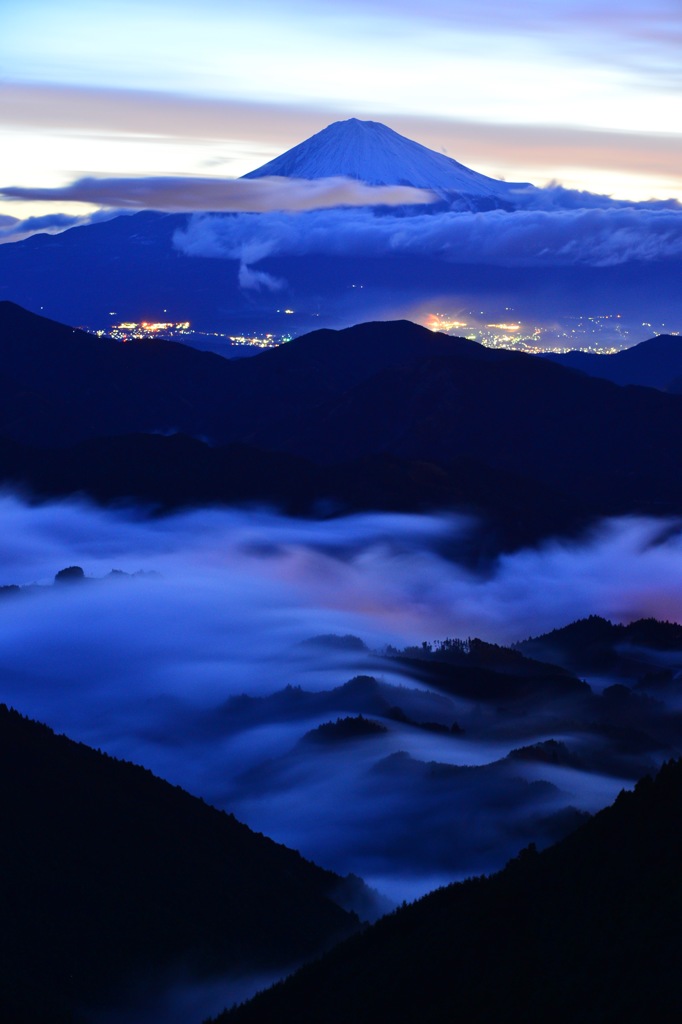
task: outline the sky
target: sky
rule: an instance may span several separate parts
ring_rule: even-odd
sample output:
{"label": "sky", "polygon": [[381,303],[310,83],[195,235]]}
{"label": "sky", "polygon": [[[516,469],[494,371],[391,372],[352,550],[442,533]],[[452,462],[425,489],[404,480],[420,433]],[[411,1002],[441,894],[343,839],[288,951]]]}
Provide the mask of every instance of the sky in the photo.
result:
{"label": "sky", "polygon": [[[234,177],[251,170],[336,120],[352,117],[382,121],[399,132],[491,176],[543,185],[555,179],[564,185],[629,199],[682,198],[682,6],[678,0],[590,0],[527,0],[514,6],[497,0],[425,0],[418,6],[403,0],[253,0],[248,6],[231,0],[62,0],[0,0],[0,188],[61,188],[82,177]],[[0,197],[0,219],[92,212],[98,205]]]}

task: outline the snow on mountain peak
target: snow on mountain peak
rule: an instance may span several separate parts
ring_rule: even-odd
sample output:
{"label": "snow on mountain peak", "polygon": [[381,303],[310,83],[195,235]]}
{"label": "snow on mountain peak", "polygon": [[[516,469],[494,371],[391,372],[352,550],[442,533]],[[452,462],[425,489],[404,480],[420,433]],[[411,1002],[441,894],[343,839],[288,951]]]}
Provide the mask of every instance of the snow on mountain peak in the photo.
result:
{"label": "snow on mountain peak", "polygon": [[333,123],[283,154],[243,176],[249,178],[277,176],[311,179],[342,176],[362,181],[371,185],[405,185],[432,190],[444,198],[451,198],[453,193],[508,204],[512,189],[528,186],[496,180],[474,171],[443,154],[434,151],[397,133],[382,123],[351,118]]}

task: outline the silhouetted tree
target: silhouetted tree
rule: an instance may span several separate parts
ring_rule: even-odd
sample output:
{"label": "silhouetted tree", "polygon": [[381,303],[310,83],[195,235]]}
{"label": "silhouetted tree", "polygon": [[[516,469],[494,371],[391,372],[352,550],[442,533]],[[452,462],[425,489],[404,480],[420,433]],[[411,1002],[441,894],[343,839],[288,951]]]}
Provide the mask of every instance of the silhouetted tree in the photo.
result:
{"label": "silhouetted tree", "polygon": [[65,568],[56,573],[54,582],[58,584],[63,583],[69,583],[81,581],[85,579],[85,574],[83,569],[79,566],[72,566]]}

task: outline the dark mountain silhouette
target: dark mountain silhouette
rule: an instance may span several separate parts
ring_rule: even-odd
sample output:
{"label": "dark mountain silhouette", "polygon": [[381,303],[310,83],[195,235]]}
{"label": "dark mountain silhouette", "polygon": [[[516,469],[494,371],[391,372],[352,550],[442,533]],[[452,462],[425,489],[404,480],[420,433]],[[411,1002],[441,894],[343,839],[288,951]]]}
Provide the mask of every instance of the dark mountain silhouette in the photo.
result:
{"label": "dark mountain silhouette", "polygon": [[[90,438],[136,432],[185,433],[219,443],[247,440],[257,430],[268,431],[368,379],[387,366],[414,365],[427,350],[435,353],[449,351],[451,339],[408,323],[362,325],[349,335],[320,331],[254,359],[231,361],[172,342],[131,341],[125,344],[93,336],[37,316],[7,301],[0,305],[0,349],[4,370],[1,385],[0,435],[31,444],[63,445]],[[479,349],[474,343],[461,341],[468,348]]]}
{"label": "dark mountain silhouette", "polygon": [[272,505],[291,515],[326,517],[366,509],[412,512],[454,509],[483,517],[461,541],[453,537],[452,553],[470,560],[485,559],[498,551],[530,543],[549,532],[569,533],[589,523],[589,511],[571,498],[512,475],[492,470],[465,457],[456,459],[447,469],[428,462],[409,462],[386,455],[372,456],[336,466],[323,466],[279,452],[267,452],[249,445],[211,446],[185,435],[166,436],[141,434],[89,440],[66,448],[33,448],[0,438],[0,481],[43,498],[82,493],[104,504],[135,499],[162,511],[207,504]]}
{"label": "dark mountain silhouette", "polygon": [[318,745],[334,745],[347,743],[364,737],[381,735],[387,732],[386,727],[371,719],[367,719],[362,715],[337,718],[335,722],[325,722],[305,734],[300,742]]}
{"label": "dark mountain silhouette", "polygon": [[564,353],[548,353],[543,357],[562,366],[579,370],[591,376],[611,381],[620,385],[640,385],[678,393],[682,390],[682,338],[676,335],[660,335],[616,354],[605,355],[576,351]]}
{"label": "dark mountain silhouette", "polygon": [[[677,470],[682,453],[682,398],[641,388],[625,389],[520,353],[488,349],[466,340],[436,334],[408,322],[364,324],[338,332],[322,330],[249,360],[230,361],[171,342],[119,343],[86,335],[4,303],[0,305],[0,353],[5,371],[0,382],[0,437],[5,436],[2,475],[53,493],[82,489],[106,500],[127,495],[175,506],[207,501],[270,500],[296,511],[317,510],[335,498],[338,508],[461,508],[490,514],[493,525],[493,546],[583,526],[590,516],[626,512],[670,513],[682,511],[682,481]],[[20,452],[12,442],[42,448],[43,453]],[[195,439],[165,438],[165,434],[189,434]],[[149,438],[121,436],[135,433],[162,435]],[[46,457],[46,446],[64,448]]]}
{"label": "dark mountain silhouette", "polygon": [[[411,461],[429,461],[447,468],[452,459],[462,455],[488,467],[523,477],[605,512],[674,510],[681,507],[682,491],[676,479],[677,452],[682,448],[682,407],[677,396],[664,396],[646,389],[627,389],[572,373],[543,360],[517,353],[461,344],[453,338],[448,352],[425,356],[414,365],[392,365],[294,422],[281,423],[275,444],[281,450],[329,463],[371,453],[387,453]],[[266,431],[254,434],[253,441],[266,443]],[[345,340],[356,328],[338,333]]]}
{"label": "dark mountain silhouette", "polygon": [[679,624],[651,619],[641,619],[628,624],[614,624],[600,616],[592,615],[538,637],[533,637],[515,645],[516,650],[531,658],[544,658],[565,666],[572,671],[605,674],[626,678],[643,686],[659,686],[674,682],[676,670],[672,663],[667,669],[663,663],[658,672],[652,666],[652,656],[658,652],[679,655],[682,651],[682,628]]}
{"label": "dark mountain silhouette", "polygon": [[268,839],[145,770],[74,742],[0,705],[3,842],[0,849],[0,886],[2,893],[0,1016],[3,1021],[54,1024],[79,1020],[82,1008],[113,1005],[129,985],[181,970],[203,976],[291,964],[329,944],[331,940],[358,927],[357,918],[334,903],[333,895],[343,881]]}
{"label": "dark mountain silhouette", "polygon": [[[308,691],[296,686],[288,686],[265,697],[255,697],[246,694],[230,698],[223,706],[211,710],[210,723],[220,735],[271,722],[306,721],[315,716],[338,715],[337,721],[351,723],[351,733],[359,720],[362,729],[367,715],[412,725],[423,728],[425,715],[442,720],[440,724],[449,731],[453,723],[453,704],[435,693],[420,689],[393,686],[368,675],[357,675],[342,685],[328,690]],[[199,725],[200,732],[206,729],[209,722],[203,720]],[[345,718],[340,718],[340,712],[346,712]],[[371,725],[368,734],[376,730]]]}
{"label": "dark mountain silhouette", "polygon": [[[475,638],[466,642],[447,640],[438,645],[406,649],[391,656],[415,678],[442,693],[477,702],[477,708],[494,710],[486,725],[468,719],[461,709],[460,718],[468,730],[523,737],[544,730],[572,738],[561,746],[567,751],[567,764],[580,764],[583,769],[635,779],[650,769],[656,750],[674,754],[679,748],[682,720],[675,707],[664,703],[665,696],[674,697],[677,688],[682,626],[650,619],[617,626],[595,615],[542,637],[505,648]],[[616,681],[599,693],[572,673],[609,674]],[[529,752],[546,751],[544,744],[523,747],[526,760]],[[668,667],[658,666],[658,654],[667,654]],[[545,755],[538,759],[552,763]]]}
{"label": "dark mountain silhouette", "polygon": [[565,700],[572,702],[589,694],[589,687],[572,675],[560,668],[527,660],[524,665],[509,671],[503,666],[482,664],[473,659],[462,664],[454,664],[446,659],[403,656],[398,659],[401,664],[409,668],[412,674],[436,688],[452,695],[487,703],[512,705],[518,702],[558,701]]}
{"label": "dark mountain silhouette", "polygon": [[682,1011],[678,972],[682,926],[682,883],[678,866],[682,852],[682,763],[667,763],[654,781],[648,777],[568,837],[540,854],[528,847],[499,874],[446,887],[389,916],[286,981],[218,1019],[226,1024],[289,1020],[302,1024],[333,1024],[382,1021],[438,1024],[461,1019],[473,1024],[511,1021],[604,1024],[614,1021],[637,1024],[645,1020],[673,1021]]}

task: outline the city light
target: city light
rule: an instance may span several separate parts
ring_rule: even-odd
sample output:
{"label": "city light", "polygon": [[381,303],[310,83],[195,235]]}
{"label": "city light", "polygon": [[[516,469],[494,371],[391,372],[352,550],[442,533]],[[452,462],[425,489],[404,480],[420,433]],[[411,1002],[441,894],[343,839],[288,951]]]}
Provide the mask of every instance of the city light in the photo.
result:
{"label": "city light", "polygon": [[[193,338],[197,343],[206,339],[222,339],[226,345],[245,346],[260,349],[267,349],[276,347],[291,340],[293,336],[289,333],[281,334],[257,332],[234,334],[217,331],[201,331],[193,329],[190,321],[146,321],[122,320],[115,324],[96,329],[86,326],[80,328],[101,338],[106,337],[120,342],[152,340],[157,341],[169,340],[191,345]],[[284,313],[292,314],[296,311],[287,309]]]}
{"label": "city light", "polygon": [[[602,313],[591,315],[564,315],[560,322],[549,323],[525,322],[521,319],[495,321],[482,310],[468,311],[465,320],[461,309],[455,313],[430,311],[417,319],[431,331],[467,338],[488,347],[510,349],[535,354],[545,352],[563,352],[574,350],[603,354],[613,354],[645,340],[638,323],[625,324],[621,313]],[[648,337],[664,333],[680,333],[668,329],[664,323],[641,321],[641,327],[646,328]],[[508,306],[504,312],[513,312]]]}
{"label": "city light", "polygon": [[166,338],[170,339],[192,333],[190,321],[172,322],[142,321],[122,321],[111,326],[104,332],[99,331],[95,332],[100,336],[104,334],[116,340],[125,341],[132,339]]}
{"label": "city light", "polygon": [[[512,307],[506,307],[500,320],[488,311],[424,312],[420,315],[413,314],[412,318],[432,331],[477,342],[487,347],[514,350],[533,354],[574,350],[603,354],[613,354],[657,334],[678,333],[655,321],[639,321],[627,324],[620,313],[601,313],[593,315],[564,315],[560,322],[541,323],[509,318]],[[175,321],[130,320],[126,319],[102,328],[83,327],[87,332],[122,342],[135,341],[174,341],[203,348],[207,339],[217,339],[227,347],[232,346],[262,350],[274,348],[292,340],[295,334],[251,330],[229,333],[225,331],[201,331],[193,328],[189,320]],[[277,309],[275,313],[294,314],[292,309]]]}

